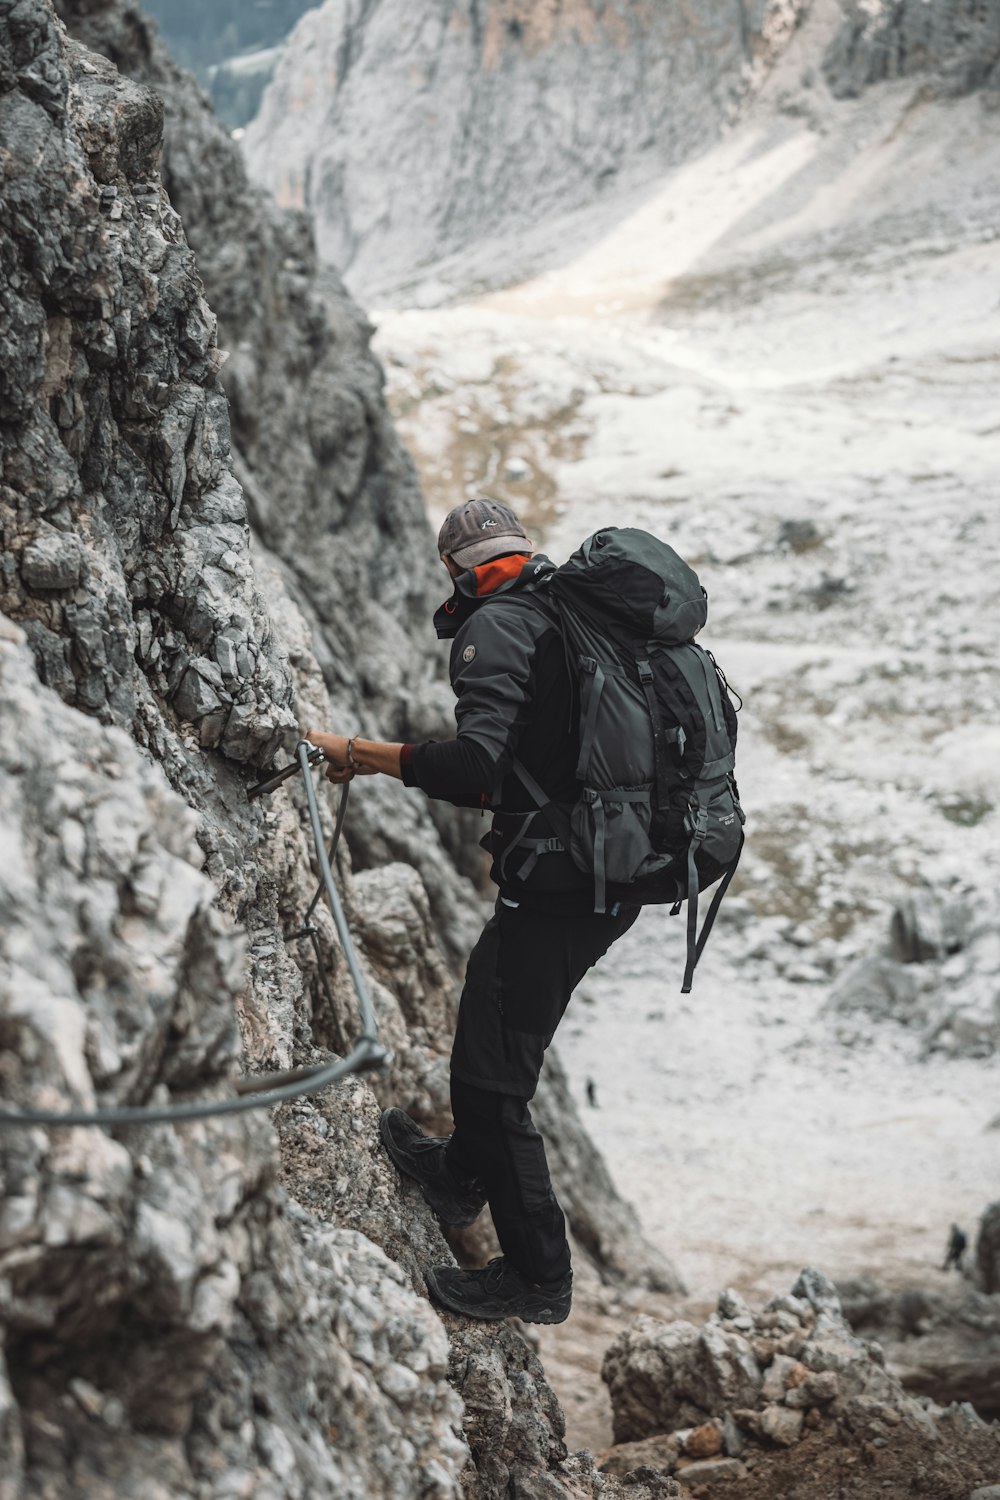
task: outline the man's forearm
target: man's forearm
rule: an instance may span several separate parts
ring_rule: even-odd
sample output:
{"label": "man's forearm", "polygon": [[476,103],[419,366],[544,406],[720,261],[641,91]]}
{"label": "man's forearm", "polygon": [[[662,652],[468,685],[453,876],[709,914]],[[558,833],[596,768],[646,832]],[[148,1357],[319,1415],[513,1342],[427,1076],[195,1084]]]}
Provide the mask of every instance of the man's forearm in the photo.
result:
{"label": "man's forearm", "polygon": [[353,757],[362,773],[367,772],[386,774],[401,780],[400,758],[403,746],[399,743],[380,742],[355,737],[352,742],[352,751]]}
{"label": "man's forearm", "polygon": [[418,787],[431,797],[451,801],[460,806],[486,806],[496,779],[496,766],[488,750],[469,738],[410,745],[369,740],[358,736],[349,737],[310,730],[306,739],[322,748],[328,763],[326,778],[335,784],[341,784],[357,775],[386,774]]}

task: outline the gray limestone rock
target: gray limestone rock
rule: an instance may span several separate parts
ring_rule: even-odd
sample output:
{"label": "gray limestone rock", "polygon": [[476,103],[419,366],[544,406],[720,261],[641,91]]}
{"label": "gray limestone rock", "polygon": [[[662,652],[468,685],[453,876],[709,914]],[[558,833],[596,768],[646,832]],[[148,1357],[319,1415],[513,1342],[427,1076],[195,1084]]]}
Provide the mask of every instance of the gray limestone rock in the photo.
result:
{"label": "gray limestone rock", "polygon": [[83,566],[83,551],[79,541],[74,535],[62,534],[47,527],[24,547],[21,558],[21,570],[24,581],[32,590],[62,590],[72,588],[80,583]]}
{"label": "gray limestone rock", "polygon": [[872,954],[855,962],[838,977],[825,1004],[829,1013],[879,1022],[892,1019],[917,1031],[924,1053],[941,1052],[950,1056],[991,1057],[1000,1046],[1000,991],[996,978],[1000,961],[1000,915],[992,892],[967,893],[942,899],[920,889],[896,908],[890,924],[889,953]]}
{"label": "gray limestone rock", "polygon": [[[454,1433],[463,1408],[447,1381],[448,1342],[440,1322],[397,1267],[358,1232],[283,1212],[272,1189],[273,1135],[260,1114],[108,1134],[98,1129],[5,1133],[0,1143],[0,1262],[6,1371],[18,1398],[1,1385],[7,1495],[121,1494],[232,1494],[224,1473],[240,1468],[250,1493],[337,1495],[364,1490],[377,1472],[390,1492],[457,1496],[468,1449]],[[231,1092],[240,1052],[236,999],[244,984],[242,937],[218,911],[195,836],[197,819],[121,731],[84,717],[39,684],[21,632],[7,623],[0,635],[0,707],[7,730],[0,751],[0,831],[3,847],[0,1007],[6,1055],[5,1107],[51,1108]],[[315,1441],[333,1423],[341,1436],[335,1445]]]}
{"label": "gray limestone rock", "polygon": [[[865,1284],[863,1297],[855,1290],[847,1301],[853,1330],[862,1337],[877,1339],[885,1353],[886,1363],[908,1392],[929,1397],[944,1406],[969,1401],[981,1413],[992,1416],[1000,1412],[1000,1297],[958,1277],[946,1291],[914,1288],[899,1293],[885,1290],[872,1283]],[[994,1205],[983,1212],[977,1244],[988,1240]]]}
{"label": "gray limestone rock", "polygon": [[975,1249],[976,1268],[982,1290],[988,1294],[1000,1294],[1000,1200],[989,1204],[982,1216],[977,1234]]}
{"label": "gray limestone rock", "polygon": [[720,1321],[730,1323],[741,1332],[753,1332],[754,1320],[752,1312],[745,1300],[738,1292],[729,1288],[720,1295],[716,1309],[716,1315]]}
{"label": "gray limestone rock", "polygon": [[981,87],[1000,89],[1000,15],[994,5],[983,5],[974,0],[844,0],[845,18],[824,59],[823,70],[833,92],[840,97],[856,97],[868,86],[887,80],[922,74],[929,76],[938,87],[953,95]]}
{"label": "gray limestone rock", "polygon": [[802,1322],[813,1322],[809,1309],[819,1317],[825,1317],[835,1322],[842,1322],[842,1308],[835,1284],[823,1273],[813,1268],[807,1268],[802,1271],[793,1288],[790,1299],[775,1299],[766,1306],[770,1308],[776,1306],[793,1314]]}
{"label": "gray limestone rock", "polygon": [[747,1444],[747,1436],[731,1414],[726,1412],[723,1418],[723,1450],[726,1455],[733,1458],[740,1458],[746,1450]]}
{"label": "gray limestone rock", "polygon": [[889,938],[892,957],[900,963],[924,963],[945,958],[967,946],[973,922],[973,914],[968,902],[960,899],[942,900],[929,890],[916,889],[896,905],[892,913]]}
{"label": "gray limestone rock", "polygon": [[801,1437],[803,1422],[803,1411],[791,1409],[782,1405],[768,1405],[760,1412],[758,1422],[758,1431],[761,1436],[779,1446],[791,1448]]}
{"label": "gray limestone rock", "polygon": [[[712,1320],[700,1331],[688,1322],[665,1323],[642,1316],[607,1350],[602,1373],[611,1397],[616,1438],[627,1440],[607,1455],[605,1467],[622,1474],[632,1458],[673,1469],[695,1438],[688,1429],[698,1410],[721,1431],[729,1472],[736,1475],[735,1459],[753,1463],[767,1451],[794,1449],[807,1431],[814,1436],[809,1462],[815,1463],[821,1447],[870,1449],[892,1443],[912,1455],[914,1470],[921,1454],[942,1452],[958,1474],[974,1478],[984,1473],[983,1465],[1000,1461],[1000,1437],[967,1406],[939,1407],[906,1394],[897,1370],[888,1371],[880,1347],[856,1336],[843,1320],[835,1287],[821,1271],[806,1269],[788,1297],[775,1298],[769,1306],[773,1317],[797,1318],[800,1334],[798,1359],[774,1352],[773,1343],[761,1338],[752,1371],[731,1347],[726,1379],[706,1364],[704,1334],[723,1332]],[[700,1478],[700,1461],[676,1468],[685,1485]],[[767,1308],[754,1319],[758,1327],[766,1326]]]}
{"label": "gray limestone rock", "polygon": [[[258,710],[242,752],[252,762],[266,761],[291,723],[288,666],[275,646],[249,564],[244,508],[225,536],[204,523],[220,489],[233,491],[225,400],[217,384],[219,359],[193,259],[173,210],[159,190],[147,192],[159,153],[163,104],[148,87],[122,82],[112,65],[67,41],[41,2],[17,7],[3,22],[10,42],[29,8],[36,12],[50,70],[58,57],[67,91],[39,104],[28,53],[3,97],[5,143],[12,148],[0,218],[10,261],[6,277],[22,309],[35,309],[4,324],[35,329],[37,357],[24,342],[8,350],[7,376],[17,390],[0,442],[4,491],[0,519],[4,551],[21,557],[21,577],[4,577],[0,606],[38,634],[58,635],[68,649],[52,683],[66,700],[121,724],[137,735],[143,701],[160,700],[169,730],[192,724],[209,744],[222,739],[225,723],[217,696],[193,686],[204,649],[238,609],[243,612],[260,647],[247,691]],[[146,671],[137,664],[135,613],[143,608],[147,643]],[[175,336],[178,323],[188,328],[198,319],[203,337]],[[234,560],[223,577],[218,564],[226,553]],[[149,653],[154,639],[162,646],[155,662]],[[52,596],[73,589],[71,602]]]}
{"label": "gray limestone rock", "polygon": [[836,980],[826,1004],[827,1011],[848,1014],[859,1012],[878,1020],[893,1019],[905,1022],[926,1020],[926,1013],[920,1005],[920,988],[910,968],[885,957],[876,955],[863,958],[848,967]]}
{"label": "gray limestone rock", "polygon": [[609,1389],[614,1415],[615,1442],[629,1441],[673,1429],[693,1411],[701,1414],[701,1420],[731,1408],[753,1405],[763,1380],[749,1344],[738,1334],[709,1323],[700,1331],[686,1321],[667,1325],[642,1315],[607,1351],[601,1373]]}
{"label": "gray limestone rock", "polygon": [[[232,145],[129,0],[62,0],[59,13],[133,75],[67,36],[46,0],[0,0],[0,140],[2,147],[0,322],[0,708],[5,728],[0,754],[0,998],[5,1102],[25,1108],[231,1096],[238,1075],[327,1059],[346,1048],[358,1027],[355,1000],[328,913],[317,911],[321,957],[294,937],[315,885],[302,790],[248,805],[245,788],[299,725],[346,721],[404,739],[411,716],[429,733],[440,701],[441,659],[428,666],[418,624],[426,618],[433,553],[413,472],[389,425],[365,319],[332,280],[321,297],[308,235],[248,189]],[[424,1294],[421,1267],[450,1254],[431,1216],[407,1191],[377,1146],[377,1094],[356,1078],[284,1111],[126,1130],[8,1131],[0,1135],[0,1429],[4,1442],[3,1500],[259,1498],[498,1495],[596,1495],[601,1482],[589,1459],[565,1460],[556,1402],[514,1330],[447,1336]],[[475,922],[476,904],[422,806],[395,786],[357,808],[337,872],[395,1069],[375,1086],[427,1118],[443,1110],[455,956]],[[591,1255],[619,1276],[645,1255],[637,1229],[611,1193],[610,1218],[572,1182]],[[233,395],[236,447],[203,276],[241,355]],[[461,1371],[485,1371],[475,1450],[462,1435]],[[571,1113],[555,1108],[570,1175],[594,1160]],[[181,203],[199,244],[197,265],[175,208]],[[172,203],[158,179],[163,123]]]}

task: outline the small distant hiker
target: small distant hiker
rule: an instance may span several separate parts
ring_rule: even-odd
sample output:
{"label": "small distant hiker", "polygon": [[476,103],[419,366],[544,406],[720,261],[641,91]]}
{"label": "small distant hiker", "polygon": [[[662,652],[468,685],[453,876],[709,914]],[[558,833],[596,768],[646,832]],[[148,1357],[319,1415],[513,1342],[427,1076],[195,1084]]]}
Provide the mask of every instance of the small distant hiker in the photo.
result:
{"label": "small distant hiker", "polygon": [[955,1223],[951,1223],[946,1255],[942,1270],[946,1271],[953,1267],[962,1273],[964,1255],[968,1245],[967,1234]]}
{"label": "small distant hiker", "polygon": [[[446,1225],[471,1225],[488,1201],[502,1254],[481,1270],[436,1265],[425,1273],[430,1294],[441,1306],[473,1318],[560,1323],[571,1310],[572,1270],[564,1216],[552,1188],[545,1150],[529,1110],[547,1048],[580,979],[634,923],[644,900],[682,902],[725,872],[724,890],[742,845],[742,818],[732,777],[735,717],[715,662],[689,641],[704,619],[704,589],[672,550],[645,533],[608,530],[595,536],[561,569],[539,554],[513,511],[493,499],[477,498],[452,509],[439,532],[438,549],[454,590],[433,619],[439,637],[452,640],[450,671],[456,698],[456,738],[403,745],[313,731],[307,737],[324,751],[331,782],[381,771],[437,799],[493,812],[487,847],[499,892],[495,908],[468,960],[451,1060],[452,1135],[428,1138],[401,1108],[386,1109],[379,1125],[384,1146],[399,1170],[418,1182],[428,1203]],[[649,663],[627,669],[580,652],[567,627],[568,611],[553,603],[556,581],[577,563],[612,569],[612,598],[637,596],[643,639],[653,638],[665,620],[679,629],[689,729],[659,724]],[[629,564],[630,547],[683,571],[683,590],[698,606],[669,605],[670,591],[658,573]],[[686,988],[717,905],[717,896],[696,944],[690,911]],[[668,759],[688,775],[681,801],[668,810]],[[657,852],[648,833],[659,816],[666,845],[681,854]],[[599,635],[593,649],[608,658],[612,648]],[[649,876],[643,889],[632,885],[636,871]]]}
{"label": "small distant hiker", "polygon": [[596,1086],[593,1079],[588,1078],[586,1081],[586,1095],[589,1106],[593,1108],[597,1108],[598,1104]]}

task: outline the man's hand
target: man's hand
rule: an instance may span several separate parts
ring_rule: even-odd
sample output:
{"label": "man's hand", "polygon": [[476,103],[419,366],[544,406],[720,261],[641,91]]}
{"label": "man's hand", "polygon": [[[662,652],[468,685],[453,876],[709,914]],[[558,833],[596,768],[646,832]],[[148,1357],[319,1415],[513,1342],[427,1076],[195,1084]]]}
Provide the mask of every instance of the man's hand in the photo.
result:
{"label": "man's hand", "polygon": [[325,778],[334,784],[343,784],[351,780],[357,773],[357,769],[348,765],[348,737],[311,730],[306,735],[306,740],[322,749],[327,763]]}
{"label": "man's hand", "polygon": [[[357,775],[387,774],[399,779],[401,775],[400,764],[401,745],[342,736],[314,730],[310,730],[305,737],[309,742],[321,748],[328,763],[325,775],[333,784],[343,784]],[[349,764],[348,745],[353,744],[353,765]]]}

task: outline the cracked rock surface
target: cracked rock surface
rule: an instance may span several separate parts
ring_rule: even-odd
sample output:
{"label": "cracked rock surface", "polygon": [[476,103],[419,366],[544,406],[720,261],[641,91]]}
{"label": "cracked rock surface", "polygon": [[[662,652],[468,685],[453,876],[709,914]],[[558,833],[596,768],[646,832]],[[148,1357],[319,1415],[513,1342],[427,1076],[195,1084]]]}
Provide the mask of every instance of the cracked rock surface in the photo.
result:
{"label": "cracked rock surface", "polygon": [[[437,1317],[380,1249],[355,1230],[314,1219],[274,1188],[274,1136],[264,1114],[243,1114],[184,1125],[151,1125],[110,1134],[99,1128],[7,1132],[2,1139],[0,1237],[3,1343],[0,1416],[5,1442],[0,1493],[7,1497],[182,1497],[361,1493],[377,1473],[388,1495],[455,1495],[468,1452],[460,1435],[461,1402],[447,1382],[448,1341]],[[230,1094],[241,1050],[235,1010],[244,981],[242,936],[219,912],[195,834],[196,818],[122,731],[79,714],[39,683],[23,631],[0,616],[0,832],[5,856],[1,876],[0,1000],[5,1105],[52,1108]]]}
{"label": "cracked rock surface", "polygon": [[[328,913],[316,912],[328,999],[312,948],[293,937],[315,888],[302,788],[248,804],[245,789],[304,726],[358,716],[366,730],[411,738],[443,723],[442,675],[420,636],[434,559],[412,470],[390,427],[364,318],[332,280],[321,293],[308,234],[246,187],[234,150],[190,80],[175,71],[139,9],[115,0],[0,0],[0,1001],[4,1103],[9,1107],[61,1109],[232,1097],[238,1075],[330,1059],[354,1039],[357,1007]],[[374,1085],[356,1078],[276,1112],[108,1130],[34,1128],[0,1133],[1,1500],[296,1500],[370,1493],[392,1497],[613,1496],[588,1455],[566,1459],[561,1412],[518,1331],[445,1325],[426,1301],[421,1268],[451,1254],[431,1215],[402,1185],[375,1143],[379,1103],[403,1102],[426,1120],[443,1117],[456,955],[477,923],[477,898],[445,853],[458,831],[388,786],[356,800],[337,875],[394,1068]],[[670,1280],[625,1207],[572,1180],[597,1160],[559,1088],[549,1103],[577,1235],[603,1276]],[[224,389],[217,311],[233,370]]]}

